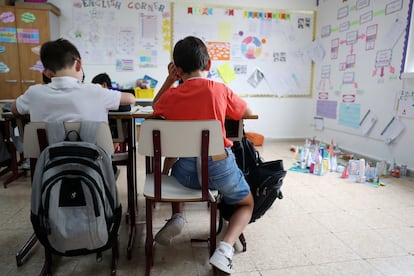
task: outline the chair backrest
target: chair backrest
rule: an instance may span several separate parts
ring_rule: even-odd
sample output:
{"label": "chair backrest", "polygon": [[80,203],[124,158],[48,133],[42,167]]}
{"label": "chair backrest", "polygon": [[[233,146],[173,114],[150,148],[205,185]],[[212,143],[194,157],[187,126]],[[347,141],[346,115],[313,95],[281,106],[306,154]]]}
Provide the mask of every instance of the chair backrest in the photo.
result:
{"label": "chair backrest", "polygon": [[141,123],[138,147],[138,152],[143,155],[148,156],[154,156],[153,141],[153,130],[160,130],[160,135],[162,156],[175,157],[196,157],[201,156],[201,149],[202,141],[201,136],[203,130],[209,130],[209,139],[208,154],[209,156],[218,155],[224,153],[224,144],[221,125],[218,120],[190,120],[186,121],[178,120],[169,120],[147,119]]}
{"label": "chair backrest", "polygon": [[[26,124],[24,130],[23,144],[24,152],[24,156],[27,158],[38,158],[41,152],[38,137],[38,129],[46,129],[46,122],[31,122]],[[97,138],[96,144],[105,150],[108,154],[112,154],[114,151],[112,139],[111,134],[109,127],[107,123],[102,122],[98,129]],[[65,122],[64,124],[66,132],[73,130],[79,131],[81,123],[79,122]]]}

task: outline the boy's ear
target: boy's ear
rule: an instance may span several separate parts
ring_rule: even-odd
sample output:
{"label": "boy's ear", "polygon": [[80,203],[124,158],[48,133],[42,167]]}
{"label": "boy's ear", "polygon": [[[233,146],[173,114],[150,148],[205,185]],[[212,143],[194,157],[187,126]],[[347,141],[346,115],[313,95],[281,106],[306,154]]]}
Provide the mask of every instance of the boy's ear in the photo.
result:
{"label": "boy's ear", "polygon": [[82,69],[82,61],[79,59],[78,58],[75,62],[75,68],[77,72],[81,71]]}
{"label": "boy's ear", "polygon": [[176,67],[176,71],[177,71],[178,78],[181,78],[184,74],[184,73],[181,67]]}
{"label": "boy's ear", "polygon": [[211,61],[209,58],[207,65],[205,69],[205,71],[209,71],[211,67]]}
{"label": "boy's ear", "polygon": [[43,72],[43,76],[44,74],[47,78],[51,79],[54,75],[54,74],[51,70],[47,69],[46,68]]}

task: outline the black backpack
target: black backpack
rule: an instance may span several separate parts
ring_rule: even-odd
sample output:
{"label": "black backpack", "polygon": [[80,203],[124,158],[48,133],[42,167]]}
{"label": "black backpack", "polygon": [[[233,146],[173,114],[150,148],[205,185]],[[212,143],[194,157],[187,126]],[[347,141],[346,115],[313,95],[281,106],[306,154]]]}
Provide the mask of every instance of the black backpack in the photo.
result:
{"label": "black backpack", "polygon": [[[283,195],[281,189],[286,172],[284,169],[282,160],[277,160],[264,162],[255,148],[253,144],[247,137],[243,136],[241,141],[235,141],[232,148],[238,166],[243,173],[250,187],[254,200],[254,208],[250,223],[255,221],[264,215],[265,213],[272,205],[277,198],[282,199]],[[234,211],[234,206],[221,201],[218,205],[220,212],[220,216],[226,220],[229,220]]]}

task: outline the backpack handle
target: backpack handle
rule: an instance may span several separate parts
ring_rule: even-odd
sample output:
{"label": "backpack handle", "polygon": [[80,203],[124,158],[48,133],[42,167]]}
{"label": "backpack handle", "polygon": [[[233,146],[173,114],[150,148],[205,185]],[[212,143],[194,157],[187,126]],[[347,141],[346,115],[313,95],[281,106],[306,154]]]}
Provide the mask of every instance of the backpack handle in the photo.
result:
{"label": "backpack handle", "polygon": [[67,132],[64,141],[73,141],[71,142],[78,141],[82,141],[80,135],[78,131],[74,130],[71,130]]}

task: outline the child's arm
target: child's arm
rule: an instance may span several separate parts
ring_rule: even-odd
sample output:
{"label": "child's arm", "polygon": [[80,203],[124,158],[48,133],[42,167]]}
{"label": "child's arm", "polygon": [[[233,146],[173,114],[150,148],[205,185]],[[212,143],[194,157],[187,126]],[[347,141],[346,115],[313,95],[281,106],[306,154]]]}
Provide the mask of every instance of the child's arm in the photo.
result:
{"label": "child's arm", "polygon": [[121,105],[135,104],[135,96],[129,93],[123,92],[119,92],[121,93],[120,104]]}
{"label": "child's arm", "polygon": [[152,105],[154,108],[155,104],[165,91],[171,87],[176,81],[180,79],[179,74],[178,76],[177,70],[175,66],[171,61],[168,66],[169,76],[168,74],[167,78],[158,92],[153,100],[153,103]]}

